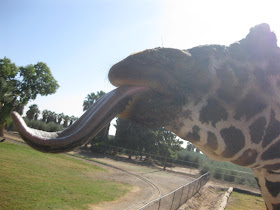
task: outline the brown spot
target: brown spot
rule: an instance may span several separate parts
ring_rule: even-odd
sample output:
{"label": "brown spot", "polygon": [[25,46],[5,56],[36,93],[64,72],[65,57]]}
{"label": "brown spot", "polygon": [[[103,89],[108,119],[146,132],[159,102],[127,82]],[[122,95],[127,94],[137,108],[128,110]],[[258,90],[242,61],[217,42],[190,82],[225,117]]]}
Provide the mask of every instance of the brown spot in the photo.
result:
{"label": "brown spot", "polygon": [[266,119],[263,117],[259,117],[261,118],[258,118],[255,122],[250,125],[249,130],[250,128],[250,132],[251,140],[252,142],[257,144],[258,143],[262,140],[264,134],[266,122]]}
{"label": "brown spot", "polygon": [[259,182],[259,179],[255,177],[255,179],[259,188],[261,189]]}
{"label": "brown spot", "polygon": [[274,159],[279,158],[280,146],[280,142],[278,142],[274,144],[262,154],[261,159],[264,160],[270,160]]}
{"label": "brown spot", "polygon": [[230,63],[229,65],[233,71],[238,80],[239,84],[243,86],[248,82],[249,78],[249,74],[247,69],[244,69],[244,67],[239,67],[234,63]]}
{"label": "brown spot", "polygon": [[273,182],[269,181],[266,179],[265,178],[266,184],[265,182],[267,189],[273,197],[276,197],[280,192],[280,182]]}
{"label": "brown spot", "polygon": [[275,163],[277,164],[272,164],[263,166],[263,168],[270,170],[279,170],[280,168],[280,163]]}
{"label": "brown spot", "polygon": [[225,151],[222,154],[222,156],[226,158],[230,158],[232,157],[244,147],[245,143],[245,138],[241,130],[238,129],[232,126],[230,128],[226,128],[221,130],[220,132],[222,137],[224,140],[226,147]]}
{"label": "brown spot", "polygon": [[193,132],[189,132],[186,137],[186,140],[193,142],[194,141],[199,141],[200,139],[200,135],[198,134],[200,130],[200,129],[197,125],[193,126],[192,131]]}
{"label": "brown spot", "polygon": [[255,150],[251,149],[247,149],[239,158],[233,161],[232,162],[238,165],[245,166],[246,166],[253,164],[256,160],[256,156],[257,158],[258,152]]}
{"label": "brown spot", "polygon": [[236,113],[234,117],[235,119],[240,120],[244,115],[246,118],[246,120],[248,120],[255,115],[261,112],[265,109],[266,105],[264,101],[260,99],[259,95],[258,94],[250,93],[249,92],[238,105],[236,111]]}
{"label": "brown spot", "polygon": [[274,111],[272,110],[271,112],[270,121],[268,126],[266,130],[266,133],[263,140],[262,145],[264,147],[268,145],[270,143],[276,138],[279,136],[280,132],[280,122],[277,120],[276,120]]}
{"label": "brown spot", "polygon": [[279,174],[280,176],[280,172],[275,172],[271,170],[267,170],[268,173],[271,174]]}
{"label": "brown spot", "polygon": [[215,128],[216,123],[222,120],[226,120],[228,118],[228,114],[225,109],[219,102],[218,100],[213,98],[209,98],[207,101],[207,105],[202,108],[200,112],[199,120],[203,123],[206,123],[211,122],[212,126],[214,126]]}
{"label": "brown spot", "polygon": [[228,65],[224,64],[221,68],[217,69],[217,75],[220,80],[220,84],[221,83],[219,88],[217,91],[217,95],[224,101],[228,103],[229,103],[236,100],[236,99],[239,94],[237,93],[241,90],[240,89],[234,82],[234,77],[233,73],[230,69]]}
{"label": "brown spot", "polygon": [[211,149],[214,150],[216,150],[218,148],[218,144],[216,135],[213,133],[209,131],[208,130],[207,137],[207,142],[206,146]]}
{"label": "brown spot", "polygon": [[193,121],[192,116],[192,111],[190,110],[185,110],[182,114],[183,118],[186,119],[191,119],[189,120]]}
{"label": "brown spot", "polygon": [[272,206],[273,210],[279,210],[280,208],[280,204],[272,204]]}

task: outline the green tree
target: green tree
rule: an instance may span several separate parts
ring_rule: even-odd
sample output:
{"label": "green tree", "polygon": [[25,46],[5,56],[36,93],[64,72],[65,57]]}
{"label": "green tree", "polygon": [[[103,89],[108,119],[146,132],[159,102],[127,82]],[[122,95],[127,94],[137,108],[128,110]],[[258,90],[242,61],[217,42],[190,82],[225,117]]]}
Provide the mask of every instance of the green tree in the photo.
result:
{"label": "green tree", "polygon": [[44,96],[55,93],[59,86],[56,81],[53,77],[50,70],[45,63],[39,62],[34,65],[28,65],[24,67],[18,67],[7,58],[5,57],[2,59],[0,59],[0,76],[1,86],[6,88],[1,88],[0,99],[0,136],[3,136],[4,127],[11,122],[10,113],[12,110],[16,110],[22,113],[23,107],[29,102],[27,101],[36,99],[37,95],[42,95]]}
{"label": "green tree", "polygon": [[27,118],[30,120],[37,120],[39,116],[40,112],[38,106],[39,105],[34,104],[30,106],[29,105],[29,109],[26,113]]}
{"label": "green tree", "polygon": [[78,118],[74,116],[71,116],[70,118],[70,122],[69,126],[71,126]]}
{"label": "green tree", "polygon": [[46,123],[47,122],[48,114],[49,116],[49,111],[47,110],[43,110],[42,113],[42,121]]}
{"label": "green tree", "polygon": [[64,128],[68,127],[70,118],[68,115],[64,115],[63,121],[64,120],[63,126]]}
{"label": "green tree", "polygon": [[[92,146],[92,150],[93,150],[97,149],[95,147],[100,145],[101,144],[102,144],[108,140],[109,129],[110,127],[110,123],[108,123],[91,141],[90,142],[93,147]],[[105,92],[101,90],[102,91],[97,91],[97,93],[91,93],[87,95],[83,103],[83,111],[85,111],[89,109],[92,104],[93,104],[100,98],[106,94]]]}
{"label": "green tree", "polygon": [[55,112],[49,111],[48,110],[47,122],[45,123],[49,123],[52,122],[57,123],[57,114]]}
{"label": "green tree", "polygon": [[61,114],[58,114],[57,120],[57,124],[61,124],[61,123],[64,118],[64,113],[59,113]]}
{"label": "green tree", "polygon": [[100,98],[104,95],[105,95],[105,92],[101,90],[102,91],[97,91],[96,95],[95,93],[91,93],[86,96],[86,98],[83,103],[83,111],[84,111],[88,110],[91,105],[93,104]]}

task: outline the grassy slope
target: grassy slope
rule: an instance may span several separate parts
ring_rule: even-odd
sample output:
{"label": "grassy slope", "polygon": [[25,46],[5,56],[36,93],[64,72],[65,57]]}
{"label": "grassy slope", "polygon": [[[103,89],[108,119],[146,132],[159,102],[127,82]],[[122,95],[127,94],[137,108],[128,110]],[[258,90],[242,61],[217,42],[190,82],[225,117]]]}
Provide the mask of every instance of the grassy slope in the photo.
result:
{"label": "grassy slope", "polygon": [[29,147],[11,144],[5,142],[0,144],[0,209],[45,209],[49,208],[53,209],[78,208],[87,208],[86,204],[91,204],[100,202],[113,200],[123,195],[131,188],[127,185],[104,180],[96,180],[90,173],[105,173],[105,170],[96,166],[62,155],[57,155],[41,153],[34,150]]}
{"label": "grassy slope", "polygon": [[261,210],[266,209],[266,207],[263,199],[260,197],[255,196],[251,195],[244,194],[242,193],[232,192],[231,196],[230,194],[229,200],[225,209],[228,210],[253,210]]}

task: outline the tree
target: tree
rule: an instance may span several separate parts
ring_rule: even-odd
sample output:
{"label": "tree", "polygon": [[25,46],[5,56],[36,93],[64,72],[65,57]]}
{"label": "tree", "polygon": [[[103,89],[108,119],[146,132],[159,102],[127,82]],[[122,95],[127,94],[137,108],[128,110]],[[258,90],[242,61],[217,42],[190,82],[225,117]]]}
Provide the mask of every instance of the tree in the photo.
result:
{"label": "tree", "polygon": [[0,76],[1,86],[6,88],[1,88],[0,99],[0,136],[3,136],[4,127],[11,122],[10,113],[12,110],[16,110],[22,112],[23,108],[28,102],[30,99],[35,100],[38,94],[44,96],[55,93],[59,86],[56,81],[53,77],[50,70],[45,63],[39,62],[34,65],[28,65],[24,67],[18,67],[7,58],[5,57],[2,59],[0,59]]}
{"label": "tree", "polygon": [[70,118],[68,115],[64,115],[63,121],[64,120],[63,126],[64,128],[68,127],[69,122]]}
{"label": "tree", "polygon": [[42,113],[42,121],[46,123],[47,122],[48,114],[49,116],[49,111],[47,110],[43,110]]}
{"label": "tree", "polygon": [[61,123],[64,118],[64,113],[60,113],[59,115],[58,113],[57,120],[57,124],[61,124]]}
{"label": "tree", "polygon": [[57,123],[57,114],[55,112],[49,111],[48,112],[47,122],[45,123],[49,123],[52,122]]}
{"label": "tree", "polygon": [[[102,91],[97,91],[97,93],[91,93],[87,95],[83,103],[83,111],[85,111],[89,109],[92,104],[93,104],[100,98],[106,94],[105,92],[101,90]],[[94,143],[99,142],[104,140],[108,140],[108,136],[110,125],[110,123],[108,123],[91,141],[92,145],[94,145]]]}
{"label": "tree", "polygon": [[36,104],[32,104],[34,105],[29,106],[29,109],[26,113],[27,118],[30,120],[37,120],[39,116],[40,112],[38,106]]}
{"label": "tree", "polygon": [[71,116],[70,118],[70,122],[69,126],[71,126],[78,118],[74,116]]}
{"label": "tree", "polygon": [[93,104],[100,98],[104,95],[105,95],[105,92],[101,90],[102,91],[98,91],[95,95],[95,93],[88,94],[86,97],[86,98],[83,103],[83,111],[84,111],[88,110],[91,105]]}

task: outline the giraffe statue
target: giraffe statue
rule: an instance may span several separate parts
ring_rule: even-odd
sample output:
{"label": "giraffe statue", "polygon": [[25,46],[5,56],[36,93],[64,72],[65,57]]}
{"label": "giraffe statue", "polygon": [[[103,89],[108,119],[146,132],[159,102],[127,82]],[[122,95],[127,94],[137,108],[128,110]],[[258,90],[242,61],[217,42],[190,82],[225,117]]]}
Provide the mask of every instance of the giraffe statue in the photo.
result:
{"label": "giraffe statue", "polygon": [[23,139],[31,146],[43,152],[61,152],[68,151],[88,141],[95,135],[117,114],[121,117],[130,119],[147,127],[165,127],[183,139],[190,141],[201,151],[210,158],[220,161],[228,161],[252,169],[268,209],[280,209],[280,61],[280,50],[277,45],[276,35],[270,29],[269,24],[260,24],[250,29],[249,34],[243,39],[228,46],[214,45],[200,46],[185,50],[166,48],[158,48],[133,54],[113,66],[109,72],[109,81],[118,88],[103,97],[69,128],[61,132],[53,133],[48,133],[28,128],[18,114],[13,112],[12,117]]}

